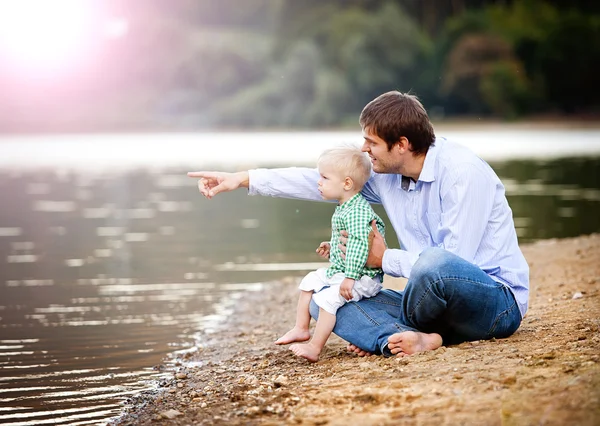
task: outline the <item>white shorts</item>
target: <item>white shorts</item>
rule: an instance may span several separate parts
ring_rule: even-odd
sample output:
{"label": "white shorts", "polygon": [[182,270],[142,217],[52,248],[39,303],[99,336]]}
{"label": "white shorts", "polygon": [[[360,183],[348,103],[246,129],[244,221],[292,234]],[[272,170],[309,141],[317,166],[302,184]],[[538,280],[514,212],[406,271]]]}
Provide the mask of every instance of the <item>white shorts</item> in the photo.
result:
{"label": "white shorts", "polygon": [[[319,307],[332,314],[335,315],[339,308],[349,301],[340,295],[340,286],[346,276],[342,273],[337,273],[328,279],[326,275],[327,268],[320,268],[315,271],[311,272],[304,277],[299,286],[299,289],[305,291],[314,291],[313,300]],[[376,295],[383,287],[379,278],[372,278],[368,276],[364,276],[356,280],[352,291],[353,297],[351,301],[356,301]]]}

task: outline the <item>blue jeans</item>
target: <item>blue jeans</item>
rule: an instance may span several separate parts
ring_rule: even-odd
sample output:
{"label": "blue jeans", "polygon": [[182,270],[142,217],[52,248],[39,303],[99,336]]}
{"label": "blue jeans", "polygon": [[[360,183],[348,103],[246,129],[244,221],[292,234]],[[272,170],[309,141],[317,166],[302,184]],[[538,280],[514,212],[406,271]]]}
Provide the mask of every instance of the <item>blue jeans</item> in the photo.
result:
{"label": "blue jeans", "polygon": [[[406,331],[416,331],[441,334],[444,345],[457,344],[466,341],[507,337],[514,333],[520,325],[522,318],[512,292],[504,285],[493,280],[478,267],[443,249],[429,248],[422,252],[414,266],[404,291],[383,290],[374,297],[346,304],[337,311],[337,320],[333,333],[367,352],[391,356],[386,341],[391,334]],[[319,307],[311,301],[310,311],[313,318],[317,319]]]}

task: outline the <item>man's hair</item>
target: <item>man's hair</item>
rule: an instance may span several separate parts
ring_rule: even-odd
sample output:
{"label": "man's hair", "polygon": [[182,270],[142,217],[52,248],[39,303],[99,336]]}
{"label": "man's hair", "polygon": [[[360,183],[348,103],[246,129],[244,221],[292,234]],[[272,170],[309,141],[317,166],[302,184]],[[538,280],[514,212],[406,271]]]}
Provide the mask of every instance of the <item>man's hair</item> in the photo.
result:
{"label": "man's hair", "polygon": [[334,170],[344,175],[344,177],[350,177],[360,191],[371,176],[371,162],[366,153],[362,152],[358,146],[352,145],[342,145],[323,151],[318,160],[317,165],[318,168],[325,167],[330,167]]}
{"label": "man's hair", "polygon": [[413,152],[418,155],[426,153],[435,140],[434,130],[424,107],[416,96],[395,91],[390,91],[379,96],[366,105],[361,113],[359,121],[361,127],[375,134],[386,142],[389,150],[403,136],[407,138],[411,145]]}

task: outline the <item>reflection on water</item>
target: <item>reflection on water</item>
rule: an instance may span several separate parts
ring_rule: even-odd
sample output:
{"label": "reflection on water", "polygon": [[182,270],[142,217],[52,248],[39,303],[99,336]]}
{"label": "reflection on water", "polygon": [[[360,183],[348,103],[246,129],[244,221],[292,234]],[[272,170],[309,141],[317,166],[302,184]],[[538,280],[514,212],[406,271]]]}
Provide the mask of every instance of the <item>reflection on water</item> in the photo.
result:
{"label": "reflection on water", "polygon": [[[246,291],[259,291],[265,283],[289,273],[300,275],[320,265],[313,248],[329,235],[330,204],[245,196],[243,191],[222,195],[209,202],[198,196],[194,181],[184,176],[188,168],[176,167],[125,169],[111,173],[49,167],[38,170],[6,167],[0,171],[0,369],[0,423],[27,425],[50,424],[96,424],[119,413],[119,400],[150,385],[165,372],[151,368],[171,352],[208,343],[202,340],[229,314],[236,300]],[[492,163],[505,184],[521,242],[542,238],[571,236],[600,231],[600,157],[545,160],[515,160]],[[393,247],[396,240],[390,226],[389,241]],[[383,210],[376,205],[377,212],[385,218]]]}
{"label": "reflection on water", "polygon": [[537,161],[517,160],[492,164],[504,183],[515,220],[515,224],[521,242],[525,242],[548,238],[576,236],[600,231],[600,157],[590,158],[566,158],[549,161]]}

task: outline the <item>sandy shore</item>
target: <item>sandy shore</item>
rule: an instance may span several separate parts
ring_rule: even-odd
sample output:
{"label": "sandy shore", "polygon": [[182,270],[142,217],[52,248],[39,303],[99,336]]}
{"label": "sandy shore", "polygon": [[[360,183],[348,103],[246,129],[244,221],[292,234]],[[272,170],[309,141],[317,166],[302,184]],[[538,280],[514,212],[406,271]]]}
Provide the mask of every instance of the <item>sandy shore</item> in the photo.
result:
{"label": "sandy shore", "polygon": [[[508,339],[470,342],[404,358],[360,357],[345,352],[345,343],[336,337],[330,339],[320,361],[314,365],[294,356],[286,347],[273,346],[273,341],[293,324],[297,292],[297,279],[290,279],[271,284],[265,293],[250,295],[240,303],[223,331],[205,336],[207,344],[197,352],[186,356],[179,368],[157,391],[148,392],[130,400],[118,425],[170,424],[175,425],[253,424],[268,425],[289,424],[312,425],[394,425],[398,424],[419,425],[459,424],[478,425],[599,425],[600,419],[600,234],[571,239],[543,241],[522,247],[531,268],[531,287],[530,308],[519,330]],[[186,367],[187,361],[202,361],[201,367]],[[401,282],[390,280],[385,283],[392,287],[402,286]]]}

